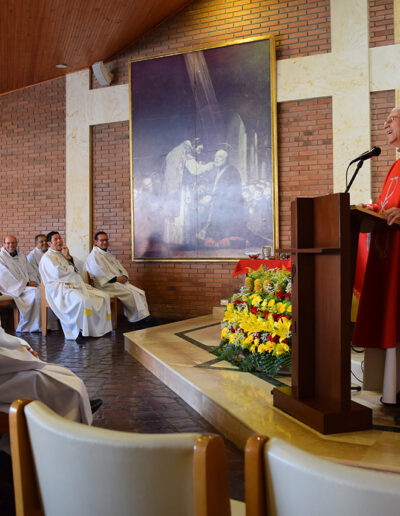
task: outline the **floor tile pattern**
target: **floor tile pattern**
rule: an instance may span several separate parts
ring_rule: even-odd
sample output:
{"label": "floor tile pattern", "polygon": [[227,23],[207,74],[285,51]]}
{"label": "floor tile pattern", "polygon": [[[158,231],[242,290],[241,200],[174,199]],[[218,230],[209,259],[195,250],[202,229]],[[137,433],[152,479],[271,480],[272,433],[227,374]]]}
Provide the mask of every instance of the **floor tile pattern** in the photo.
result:
{"label": "floor tile pattern", "polygon": [[[93,425],[117,430],[150,433],[191,432],[211,432],[218,433],[209,423],[124,350],[123,333],[146,327],[141,323],[133,324],[120,320],[118,330],[104,337],[83,339],[79,343],[64,340],[62,332],[49,332],[45,338],[38,334],[27,334],[23,336],[45,361],[59,364],[68,367],[84,380],[91,398],[102,398],[104,403],[95,416]],[[231,497],[243,501],[243,452],[226,440]],[[162,320],[152,320],[150,325],[163,324]]]}

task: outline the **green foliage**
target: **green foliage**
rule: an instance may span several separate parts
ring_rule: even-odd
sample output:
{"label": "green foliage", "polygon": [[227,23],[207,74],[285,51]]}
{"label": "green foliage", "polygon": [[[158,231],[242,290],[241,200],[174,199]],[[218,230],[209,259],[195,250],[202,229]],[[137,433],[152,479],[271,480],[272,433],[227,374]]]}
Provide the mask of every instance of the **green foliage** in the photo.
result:
{"label": "green foliage", "polygon": [[277,356],[268,353],[262,354],[254,353],[250,353],[248,349],[243,348],[234,344],[229,344],[228,340],[226,339],[221,341],[220,345],[212,349],[210,352],[218,357],[220,361],[225,360],[237,366],[244,372],[262,372],[272,377],[276,377],[283,366],[286,369],[290,370],[291,366],[291,354],[290,352]]}

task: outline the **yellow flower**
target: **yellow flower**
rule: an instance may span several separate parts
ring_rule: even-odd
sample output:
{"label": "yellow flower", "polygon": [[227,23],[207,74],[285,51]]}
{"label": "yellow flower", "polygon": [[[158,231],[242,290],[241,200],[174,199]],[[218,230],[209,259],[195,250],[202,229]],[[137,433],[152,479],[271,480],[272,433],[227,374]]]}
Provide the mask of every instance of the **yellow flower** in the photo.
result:
{"label": "yellow flower", "polygon": [[256,343],[255,344],[254,342],[250,348],[251,353],[255,353],[257,351],[257,347],[258,347]]}
{"label": "yellow flower", "polygon": [[267,299],[264,299],[264,300],[261,305],[261,309],[265,310],[267,306]]}
{"label": "yellow flower", "polygon": [[223,317],[223,321],[225,321],[229,323],[235,321],[236,317],[236,314],[234,313],[226,313],[224,319]]}
{"label": "yellow flower", "polygon": [[254,283],[254,291],[257,292],[257,293],[262,291],[262,284],[261,279],[256,279]]}
{"label": "yellow flower", "polygon": [[243,346],[246,347],[252,343],[254,339],[254,338],[253,334],[251,334],[246,337],[246,338],[243,342]]}
{"label": "yellow flower", "polygon": [[290,304],[287,308],[287,310],[286,308],[287,313],[292,313],[292,305]]}
{"label": "yellow flower", "polygon": [[281,302],[278,302],[276,306],[277,312],[281,314],[285,312],[286,307],[284,306],[286,305]]}
{"label": "yellow flower", "polygon": [[236,338],[236,334],[234,333],[230,333],[229,336],[229,343],[231,343],[231,344],[235,342]]}
{"label": "yellow flower", "polygon": [[223,321],[227,321],[230,322],[235,318],[234,305],[233,303],[229,303],[226,308],[224,316]]}
{"label": "yellow flower", "polygon": [[254,290],[253,289],[253,279],[251,277],[247,276],[245,279],[245,288],[250,291]]}
{"label": "yellow flower", "polygon": [[265,348],[267,352],[270,352],[274,350],[274,346],[272,342],[271,341],[267,341],[265,345]]}
{"label": "yellow flower", "polygon": [[268,307],[272,308],[275,304],[275,300],[273,299],[271,299],[268,303]]}
{"label": "yellow flower", "polygon": [[267,348],[265,344],[263,343],[258,346],[258,353],[261,354],[267,351]]}
{"label": "yellow flower", "polygon": [[287,338],[290,332],[291,324],[291,320],[286,317],[282,317],[279,321],[276,322],[274,327],[273,336],[278,335],[280,338],[280,342],[281,342],[286,338]]}
{"label": "yellow flower", "polygon": [[225,339],[227,336],[228,332],[228,328],[226,327],[224,327],[221,333],[221,340]]}
{"label": "yellow flower", "polygon": [[260,295],[257,295],[253,296],[252,300],[252,304],[253,306],[257,306],[260,302],[261,304],[262,299]]}
{"label": "yellow flower", "polygon": [[276,351],[275,352],[277,356],[278,356],[290,350],[289,346],[285,343],[278,343],[276,347]]}

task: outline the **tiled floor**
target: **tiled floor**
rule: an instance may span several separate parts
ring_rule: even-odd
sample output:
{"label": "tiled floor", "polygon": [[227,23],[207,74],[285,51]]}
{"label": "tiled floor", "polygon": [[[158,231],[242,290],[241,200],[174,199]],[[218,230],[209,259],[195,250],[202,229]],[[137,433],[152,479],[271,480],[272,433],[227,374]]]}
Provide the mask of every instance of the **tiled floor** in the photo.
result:
{"label": "tiled floor", "polygon": [[[64,340],[62,332],[49,332],[46,339],[39,334],[27,334],[23,336],[38,353],[43,360],[67,366],[84,380],[91,398],[102,398],[104,403],[101,409],[95,414],[93,425],[112,429],[148,433],[191,432],[217,432],[209,423],[124,350],[123,333],[140,327],[141,323],[135,324],[127,323],[121,316],[118,330],[103,338],[87,339],[82,343],[69,342]],[[231,497],[243,501],[243,452],[226,440]],[[154,320],[153,324],[163,322]]]}

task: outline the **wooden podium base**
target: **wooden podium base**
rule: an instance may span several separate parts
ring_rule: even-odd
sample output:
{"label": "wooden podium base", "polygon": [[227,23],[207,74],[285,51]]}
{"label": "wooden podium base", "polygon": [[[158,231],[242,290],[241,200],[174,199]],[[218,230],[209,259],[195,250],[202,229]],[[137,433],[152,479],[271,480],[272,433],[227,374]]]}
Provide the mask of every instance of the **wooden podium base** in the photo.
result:
{"label": "wooden podium base", "polygon": [[331,434],[372,429],[372,410],[364,406],[352,401],[350,411],[341,412],[337,410],[337,405],[334,406],[325,400],[299,400],[292,396],[292,387],[279,387],[273,389],[273,406],[278,408],[307,425],[323,434]]}

